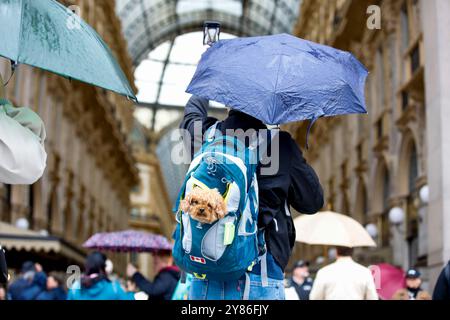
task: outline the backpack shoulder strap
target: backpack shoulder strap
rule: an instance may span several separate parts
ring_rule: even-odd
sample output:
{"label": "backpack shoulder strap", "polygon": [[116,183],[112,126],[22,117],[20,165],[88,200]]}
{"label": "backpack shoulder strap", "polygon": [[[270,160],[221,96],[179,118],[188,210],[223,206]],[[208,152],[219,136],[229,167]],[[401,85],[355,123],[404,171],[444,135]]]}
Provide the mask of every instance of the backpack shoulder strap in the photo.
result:
{"label": "backpack shoulder strap", "polygon": [[206,142],[211,142],[214,138],[219,127],[221,122],[219,121],[218,121],[205,132],[205,136]]}

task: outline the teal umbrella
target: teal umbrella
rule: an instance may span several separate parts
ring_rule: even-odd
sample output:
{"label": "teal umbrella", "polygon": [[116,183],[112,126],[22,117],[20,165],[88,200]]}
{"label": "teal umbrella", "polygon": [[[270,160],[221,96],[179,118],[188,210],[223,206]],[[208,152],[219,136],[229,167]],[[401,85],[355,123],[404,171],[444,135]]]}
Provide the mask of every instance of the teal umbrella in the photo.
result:
{"label": "teal umbrella", "polygon": [[124,73],[109,48],[97,33],[77,15],[70,10],[54,0],[0,0],[0,55],[17,63],[31,65],[57,74],[70,79],[74,79],[118,93],[131,99],[137,100]]}

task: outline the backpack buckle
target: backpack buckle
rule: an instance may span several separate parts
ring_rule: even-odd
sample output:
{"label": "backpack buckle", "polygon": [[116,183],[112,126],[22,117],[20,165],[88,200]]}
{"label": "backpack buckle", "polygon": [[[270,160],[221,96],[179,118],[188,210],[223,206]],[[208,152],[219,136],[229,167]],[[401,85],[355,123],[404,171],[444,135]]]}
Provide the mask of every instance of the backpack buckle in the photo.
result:
{"label": "backpack buckle", "polygon": [[196,278],[200,280],[205,280],[206,278],[206,274],[198,274],[194,272],[193,274],[195,277]]}

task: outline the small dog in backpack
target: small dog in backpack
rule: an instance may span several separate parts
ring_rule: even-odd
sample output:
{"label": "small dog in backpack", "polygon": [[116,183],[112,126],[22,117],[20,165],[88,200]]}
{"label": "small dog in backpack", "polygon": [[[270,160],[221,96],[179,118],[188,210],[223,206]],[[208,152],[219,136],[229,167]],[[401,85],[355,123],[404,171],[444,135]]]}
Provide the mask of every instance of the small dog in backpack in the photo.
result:
{"label": "small dog in backpack", "polygon": [[196,186],[192,191],[187,194],[184,200],[181,200],[180,207],[183,212],[187,213],[195,220],[205,224],[211,224],[218,220],[222,219],[227,213],[227,206],[222,196],[217,189],[209,189],[205,190]]}

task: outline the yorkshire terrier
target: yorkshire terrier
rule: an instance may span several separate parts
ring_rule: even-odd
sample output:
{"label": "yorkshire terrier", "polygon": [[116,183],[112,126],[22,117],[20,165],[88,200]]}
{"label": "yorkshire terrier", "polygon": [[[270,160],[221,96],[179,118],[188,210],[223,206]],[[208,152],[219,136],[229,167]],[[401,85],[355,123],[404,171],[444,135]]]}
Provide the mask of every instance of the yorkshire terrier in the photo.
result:
{"label": "yorkshire terrier", "polygon": [[217,189],[209,189],[205,190],[196,186],[192,191],[187,194],[184,200],[182,200],[180,206],[182,211],[189,214],[194,220],[204,224],[211,224],[218,220],[222,219],[227,213],[227,206],[222,196]]}

